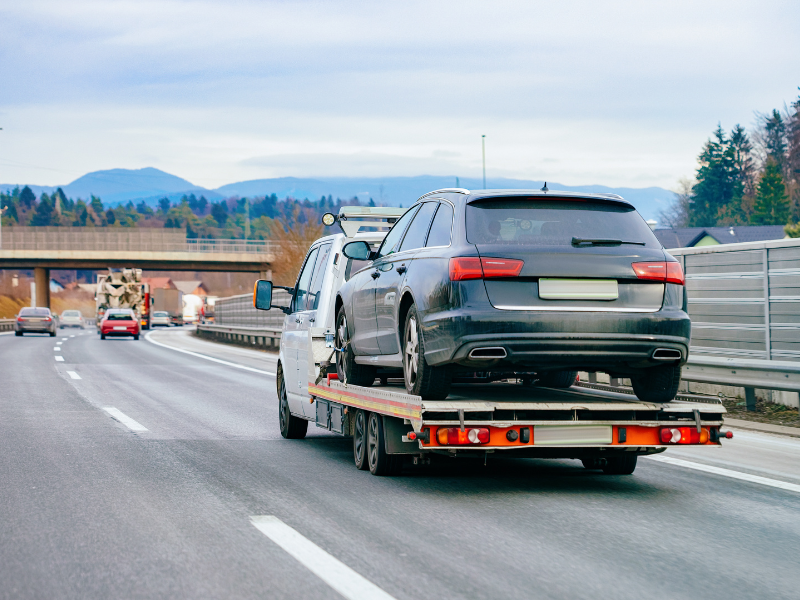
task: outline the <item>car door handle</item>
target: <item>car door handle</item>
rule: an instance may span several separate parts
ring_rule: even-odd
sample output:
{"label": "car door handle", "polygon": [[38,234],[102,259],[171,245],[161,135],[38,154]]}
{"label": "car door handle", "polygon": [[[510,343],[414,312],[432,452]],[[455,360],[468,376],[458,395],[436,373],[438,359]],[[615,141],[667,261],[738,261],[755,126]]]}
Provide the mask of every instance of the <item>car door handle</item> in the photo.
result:
{"label": "car door handle", "polygon": [[374,279],[378,279],[376,278],[380,277],[380,271],[376,269],[371,275],[371,277]]}
{"label": "car door handle", "polygon": [[396,270],[398,274],[402,274],[406,272],[407,270],[407,268],[404,263],[402,265],[396,268]]}

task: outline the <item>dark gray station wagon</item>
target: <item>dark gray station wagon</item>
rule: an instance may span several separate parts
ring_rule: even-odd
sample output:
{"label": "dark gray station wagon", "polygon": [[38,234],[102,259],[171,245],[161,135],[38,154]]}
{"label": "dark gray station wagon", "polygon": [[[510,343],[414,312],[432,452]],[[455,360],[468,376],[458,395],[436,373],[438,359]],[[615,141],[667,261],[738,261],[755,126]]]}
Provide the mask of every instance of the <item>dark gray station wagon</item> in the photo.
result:
{"label": "dark gray station wagon", "polygon": [[607,372],[615,377],[629,377],[640,400],[662,402],[673,400],[688,353],[690,332],[682,268],[663,248],[635,208],[619,196],[542,191],[446,189],[423,195],[395,224],[377,250],[364,241],[353,241],[342,249],[346,257],[368,262],[347,281],[338,294],[336,331],[337,367],[340,379],[356,385],[371,385],[378,373],[402,372],[408,391],[428,399],[446,398],[452,381],[479,373],[513,377],[552,387],[572,386],[579,370]]}

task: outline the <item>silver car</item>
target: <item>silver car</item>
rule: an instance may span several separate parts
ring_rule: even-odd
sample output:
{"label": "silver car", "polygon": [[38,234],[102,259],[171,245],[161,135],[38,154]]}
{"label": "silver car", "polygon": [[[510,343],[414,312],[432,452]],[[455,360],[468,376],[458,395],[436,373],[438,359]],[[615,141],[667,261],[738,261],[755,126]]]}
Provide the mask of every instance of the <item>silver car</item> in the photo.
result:
{"label": "silver car", "polygon": [[27,307],[22,308],[17,316],[15,327],[15,336],[21,336],[25,333],[48,333],[52,337],[56,336],[57,322],[49,308]]}
{"label": "silver car", "polygon": [[60,327],[66,328],[71,327],[84,328],[84,320],[80,311],[76,310],[66,310],[62,312],[60,319]]}
{"label": "silver car", "polygon": [[151,327],[161,326],[170,327],[171,325],[171,320],[168,312],[164,311],[153,311],[151,318]]}

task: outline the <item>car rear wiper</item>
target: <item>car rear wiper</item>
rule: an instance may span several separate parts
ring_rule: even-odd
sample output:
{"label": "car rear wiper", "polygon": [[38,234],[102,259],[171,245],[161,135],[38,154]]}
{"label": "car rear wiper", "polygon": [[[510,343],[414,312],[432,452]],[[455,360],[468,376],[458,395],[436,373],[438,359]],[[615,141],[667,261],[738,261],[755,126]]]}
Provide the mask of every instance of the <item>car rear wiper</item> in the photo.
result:
{"label": "car rear wiper", "polygon": [[646,242],[627,241],[616,239],[602,239],[582,238],[572,237],[572,244],[578,246],[582,244],[599,245],[638,245],[645,246]]}

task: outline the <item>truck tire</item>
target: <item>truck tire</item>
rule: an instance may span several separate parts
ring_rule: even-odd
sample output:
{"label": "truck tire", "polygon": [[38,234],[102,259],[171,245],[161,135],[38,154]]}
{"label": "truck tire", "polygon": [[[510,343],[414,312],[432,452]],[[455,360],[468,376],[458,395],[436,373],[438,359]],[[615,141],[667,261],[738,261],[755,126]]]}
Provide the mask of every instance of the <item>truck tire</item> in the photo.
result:
{"label": "truck tire", "polygon": [[565,389],[570,387],[575,383],[578,373],[577,371],[554,371],[543,373],[538,379],[538,384],[542,386],[554,388]]}
{"label": "truck tire", "polygon": [[353,442],[353,446],[355,466],[360,470],[369,470],[367,435],[369,415],[365,410],[358,410],[355,416]]}
{"label": "truck tire", "polygon": [[637,454],[627,453],[622,455],[609,457],[605,459],[605,465],[601,468],[605,474],[612,475],[629,475],[633,473],[637,464]]}
{"label": "truck tire", "polygon": [[385,432],[382,415],[375,413],[370,413],[368,421],[367,440],[368,465],[371,473],[377,476],[396,475],[401,472],[403,455],[391,455],[386,452],[386,445]]}
{"label": "truck tire", "polygon": [[286,439],[303,439],[306,435],[307,431],[308,421],[294,416],[291,414],[288,403],[288,398],[284,380],[281,372],[278,373],[279,381],[279,423],[281,435]]}
{"label": "truck tire", "polygon": [[648,402],[669,402],[673,400],[677,393],[681,377],[681,365],[663,365],[646,369],[642,374],[630,377],[634,392],[640,400]]}
{"label": "truck tire", "polygon": [[343,351],[336,351],[336,369],[340,381],[347,384],[368,387],[374,383],[377,371],[376,367],[369,365],[360,365],[355,362],[355,354],[351,346],[348,325],[344,305],[338,311],[336,324],[335,346]]}
{"label": "truck tire", "polygon": [[414,303],[409,308],[405,322],[402,348],[403,356],[403,370],[406,389],[411,394],[420,396],[424,399],[431,400],[445,399],[449,394],[452,381],[451,369],[447,366],[431,366],[426,361],[421,323]]}

